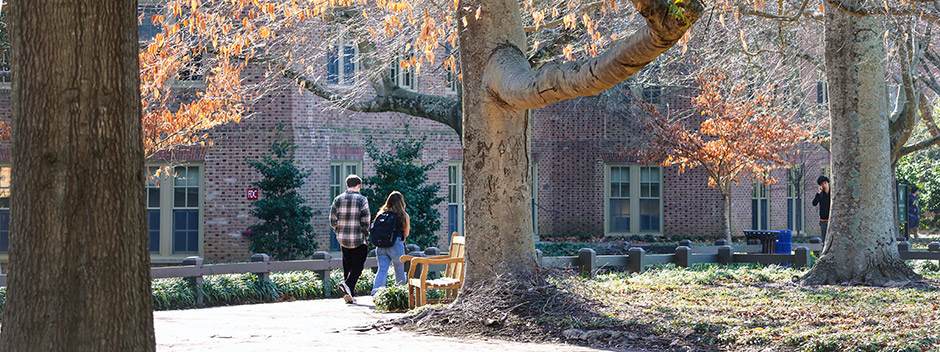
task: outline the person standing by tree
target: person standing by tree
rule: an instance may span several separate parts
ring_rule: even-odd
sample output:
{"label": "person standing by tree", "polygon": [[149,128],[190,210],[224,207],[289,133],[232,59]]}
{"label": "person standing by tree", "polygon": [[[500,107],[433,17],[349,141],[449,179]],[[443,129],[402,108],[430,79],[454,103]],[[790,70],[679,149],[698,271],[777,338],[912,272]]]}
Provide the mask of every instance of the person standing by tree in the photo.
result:
{"label": "person standing by tree", "polygon": [[830,180],[825,176],[819,176],[817,179],[818,191],[812,203],[813,206],[819,206],[819,218],[820,216],[819,224],[821,237],[824,243],[827,231],[830,211]]}
{"label": "person standing by tree", "polygon": [[360,193],[362,181],[358,175],[349,175],[346,179],[347,191],[334,198],[330,212],[330,222],[336,234],[337,239],[342,248],[342,259],[345,281],[340,284],[340,288],[344,291],[344,299],[347,304],[355,303],[353,296],[355,287],[361,275],[368,252],[366,239],[369,235],[369,228],[371,216],[367,198]]}
{"label": "person standing by tree", "polygon": [[911,185],[910,192],[908,199],[907,210],[908,208],[908,216],[907,225],[910,230],[910,235],[915,239],[919,238],[918,230],[919,232],[919,222],[920,208],[917,202],[917,198],[919,194],[919,188],[915,185]]}
{"label": "person standing by tree", "polygon": [[371,294],[374,295],[386,285],[389,265],[394,265],[396,284],[403,285],[406,281],[404,269],[404,264],[398,259],[405,254],[404,241],[408,236],[410,231],[410,218],[405,209],[406,205],[403,195],[397,191],[393,191],[388,197],[385,203],[379,210],[372,228],[373,239],[380,235],[387,239],[391,239],[391,246],[383,247],[378,241],[372,240],[376,246],[376,255],[378,263],[378,270]]}

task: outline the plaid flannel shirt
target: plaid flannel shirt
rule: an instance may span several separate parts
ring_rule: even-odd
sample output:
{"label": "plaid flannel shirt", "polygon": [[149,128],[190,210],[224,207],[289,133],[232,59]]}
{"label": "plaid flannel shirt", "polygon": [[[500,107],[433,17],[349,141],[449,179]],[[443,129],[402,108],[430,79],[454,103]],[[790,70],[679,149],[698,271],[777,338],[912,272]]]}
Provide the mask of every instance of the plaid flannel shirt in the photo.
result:
{"label": "plaid flannel shirt", "polygon": [[330,212],[330,221],[331,225],[335,230],[337,240],[342,247],[349,248],[354,248],[366,244],[367,237],[369,236],[369,229],[371,222],[371,215],[367,198],[356,191],[349,190],[337,196],[333,201]]}

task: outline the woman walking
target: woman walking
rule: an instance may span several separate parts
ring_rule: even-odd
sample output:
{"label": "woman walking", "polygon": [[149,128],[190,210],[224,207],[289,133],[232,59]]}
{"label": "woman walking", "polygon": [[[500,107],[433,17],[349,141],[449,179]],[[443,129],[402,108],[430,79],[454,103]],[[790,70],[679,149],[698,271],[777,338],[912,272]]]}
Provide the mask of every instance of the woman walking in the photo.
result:
{"label": "woman walking", "polygon": [[395,270],[395,279],[398,284],[404,284],[406,280],[404,269],[404,265],[399,258],[405,254],[404,241],[408,236],[410,232],[410,219],[408,214],[405,209],[406,205],[402,194],[397,191],[393,191],[388,197],[385,203],[380,209],[377,214],[374,226],[381,221],[393,221],[390,225],[392,234],[391,246],[385,247],[376,247],[376,253],[378,264],[378,272],[375,278],[372,293],[373,296],[382,288],[386,285],[389,265],[392,264]]}

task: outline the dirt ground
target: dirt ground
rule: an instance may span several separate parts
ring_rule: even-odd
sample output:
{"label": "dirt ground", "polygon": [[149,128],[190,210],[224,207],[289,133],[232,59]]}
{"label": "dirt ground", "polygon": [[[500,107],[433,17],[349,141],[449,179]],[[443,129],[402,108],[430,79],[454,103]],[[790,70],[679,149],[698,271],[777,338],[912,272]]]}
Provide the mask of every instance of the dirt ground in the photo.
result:
{"label": "dirt ground", "polygon": [[158,311],[153,313],[158,351],[306,351],[314,350],[331,351],[374,351],[407,348],[425,350],[444,350],[449,352],[497,349],[501,352],[526,351],[597,351],[601,350],[569,345],[523,343],[496,340],[468,340],[435,336],[403,331],[397,328],[384,331],[368,328],[378,321],[401,317],[403,314],[388,314],[376,312],[371,297],[359,297],[356,305],[345,305],[341,299],[330,299],[222,307],[191,310]]}

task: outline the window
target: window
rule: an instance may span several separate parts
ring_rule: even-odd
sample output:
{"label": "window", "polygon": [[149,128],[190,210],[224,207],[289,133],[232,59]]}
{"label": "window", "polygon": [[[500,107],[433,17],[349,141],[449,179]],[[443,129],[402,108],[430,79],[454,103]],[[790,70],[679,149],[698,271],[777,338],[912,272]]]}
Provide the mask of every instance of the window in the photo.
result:
{"label": "window", "polygon": [[11,173],[11,169],[9,166],[0,167],[0,252],[7,253],[9,249],[10,219]]}
{"label": "window", "polygon": [[802,232],[803,228],[803,183],[804,179],[802,167],[791,167],[787,172],[787,228],[796,233]]}
{"label": "window", "polygon": [[828,86],[827,82],[819,81],[817,84],[816,92],[817,94],[817,103],[820,105],[827,105],[829,101]]}
{"label": "window", "polygon": [[174,196],[172,218],[173,253],[198,253],[199,247],[199,227],[200,223],[199,216],[200,181],[199,168],[194,166],[174,167]]}
{"label": "window", "polygon": [[149,240],[149,249],[152,256],[171,257],[179,257],[202,253],[203,222],[202,165],[184,165],[167,168],[159,165],[148,165],[148,178],[145,186],[146,196],[146,217]]}
{"label": "window", "polygon": [[[362,176],[360,172],[362,165],[361,160],[333,160],[330,164],[330,205],[335,198],[346,190],[345,180],[347,176],[353,174]],[[330,251],[340,251],[341,249],[335,233],[331,227],[330,234]],[[374,216],[376,210],[371,208]]]}
{"label": "window", "polygon": [[147,44],[154,39],[155,36],[162,31],[161,26],[153,25],[153,16],[163,13],[160,7],[155,5],[142,5],[138,7],[138,36],[140,44]]}
{"label": "window", "polygon": [[658,167],[640,167],[640,232],[660,232],[660,171]]}
{"label": "window", "polygon": [[752,229],[759,230],[764,230],[769,229],[769,215],[768,190],[768,186],[759,181],[753,183],[752,188]]}
{"label": "window", "polygon": [[343,40],[329,48],[327,54],[327,83],[342,86],[348,86],[352,85],[356,82],[356,78],[359,67],[358,58],[358,48],[354,43]]}
{"label": "window", "polygon": [[538,234],[538,163],[532,163],[530,167],[531,188],[532,218],[533,233]]}
{"label": "window", "polygon": [[160,234],[161,228],[161,202],[159,182],[159,178],[160,168],[156,167],[148,167],[148,177],[146,185],[147,197],[147,224],[150,243],[149,247],[151,253],[159,254],[161,247],[161,238]]}
{"label": "window", "polygon": [[825,176],[830,179],[831,179],[831,165],[829,164],[821,164],[820,167],[820,171],[821,175]]}
{"label": "window", "polygon": [[410,90],[415,90],[415,75],[413,72],[413,65],[403,69],[401,62],[413,59],[414,56],[409,54],[403,54],[398,56],[390,66],[389,76],[399,87]]}
{"label": "window", "polygon": [[[605,204],[606,214],[605,229],[607,233],[660,233],[662,226],[662,211],[661,190],[662,186],[661,169],[655,166],[625,165],[607,165],[605,172]],[[637,221],[632,221],[635,213]]]}
{"label": "window", "polygon": [[445,92],[449,94],[458,94],[458,89],[459,84],[458,74],[454,73],[449,69],[445,68]]}
{"label": "window", "polygon": [[642,93],[643,99],[648,104],[658,105],[662,103],[662,86],[657,86],[649,85],[643,87]]}
{"label": "window", "polygon": [[184,63],[180,70],[179,79],[182,82],[189,82],[200,81],[204,79],[203,64],[203,54],[199,53],[189,57],[189,61]]}
{"label": "window", "polygon": [[448,233],[457,232],[462,235],[463,233],[463,204],[462,193],[463,189],[462,184],[462,172],[461,160],[450,161],[448,168]]}

